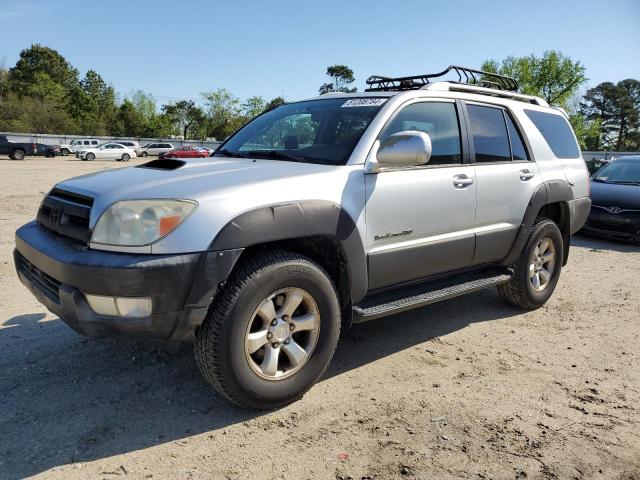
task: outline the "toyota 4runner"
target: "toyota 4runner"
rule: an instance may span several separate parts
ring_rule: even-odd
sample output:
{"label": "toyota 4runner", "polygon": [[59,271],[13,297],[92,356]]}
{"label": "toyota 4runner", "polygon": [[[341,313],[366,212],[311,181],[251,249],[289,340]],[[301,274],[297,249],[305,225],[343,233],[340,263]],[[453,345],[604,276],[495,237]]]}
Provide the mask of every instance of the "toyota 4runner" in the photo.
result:
{"label": "toyota 4runner", "polygon": [[[511,78],[454,66],[441,73],[398,78],[370,76],[365,93],[332,93],[304,101],[288,103],[261,114],[229,137],[211,157],[199,160],[161,159],[137,166],[82,176],[57,184],[43,199],[35,220],[17,230],[14,257],[19,278],[43,304],[76,331],[92,336],[125,335],[148,339],[193,340],[197,363],[206,380],[231,401],[248,408],[278,408],[299,398],[320,378],[331,360],[342,328],[496,285],[503,300],[526,310],[543,306],[553,292],[569,254],[570,236],[582,226],[590,210],[588,173],[565,113],[539,98],[516,93],[518,85]],[[457,81],[435,80],[457,74]]]}

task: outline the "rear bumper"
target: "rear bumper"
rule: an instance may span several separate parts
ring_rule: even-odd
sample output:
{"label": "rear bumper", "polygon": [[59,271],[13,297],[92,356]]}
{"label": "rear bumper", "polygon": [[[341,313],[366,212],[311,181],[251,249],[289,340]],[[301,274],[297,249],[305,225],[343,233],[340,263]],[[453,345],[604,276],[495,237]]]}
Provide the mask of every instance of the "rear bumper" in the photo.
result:
{"label": "rear bumper", "polygon": [[[192,338],[194,329],[201,324],[220,284],[226,279],[242,250],[207,252],[173,255],[141,255],[90,250],[74,242],[55,235],[34,221],[17,230],[14,260],[19,278],[39,301],[76,331],[91,336],[126,336],[148,339],[165,339],[188,340]],[[146,317],[121,317],[98,315],[90,308],[84,293],[97,295],[129,297],[148,297],[152,299],[152,314]]]}
{"label": "rear bumper", "polygon": [[582,228],[585,223],[586,222],[590,212],[592,202],[590,196],[568,201],[570,222],[570,234],[572,235]]}

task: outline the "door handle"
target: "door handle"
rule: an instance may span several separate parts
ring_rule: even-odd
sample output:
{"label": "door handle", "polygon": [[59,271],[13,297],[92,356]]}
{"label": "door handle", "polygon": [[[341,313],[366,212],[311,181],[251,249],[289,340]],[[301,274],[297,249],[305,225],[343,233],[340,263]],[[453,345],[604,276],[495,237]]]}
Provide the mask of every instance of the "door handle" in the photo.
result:
{"label": "door handle", "polygon": [[472,178],[470,178],[463,174],[459,175],[455,175],[453,178],[453,184],[455,188],[462,189],[467,187],[473,184],[476,181]]}
{"label": "door handle", "polygon": [[535,172],[532,172],[527,169],[524,169],[519,171],[519,175],[521,180],[523,181],[527,181],[534,177],[535,176]]}

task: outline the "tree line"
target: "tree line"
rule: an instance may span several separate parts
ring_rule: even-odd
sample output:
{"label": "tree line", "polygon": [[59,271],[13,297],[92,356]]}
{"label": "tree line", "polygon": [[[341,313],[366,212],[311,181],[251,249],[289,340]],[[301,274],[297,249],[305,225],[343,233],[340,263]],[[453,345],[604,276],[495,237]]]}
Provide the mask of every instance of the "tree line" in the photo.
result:
{"label": "tree line", "polygon": [[243,102],[224,88],[202,93],[200,102],[186,99],[168,103],[158,108],[155,98],[141,89],[122,97],[94,70],[90,70],[81,78],[78,71],[56,50],[36,44],[22,51],[16,64],[11,69],[0,65],[0,131],[12,132],[119,136],[161,138],[181,135],[186,139],[225,138],[247,121],[268,108],[284,103],[284,98],[277,97],[268,102],[263,97],[255,96]]}
{"label": "tree line", "polygon": [[[187,139],[224,138],[256,115],[285,102],[281,96],[268,101],[256,95],[243,101],[224,88],[202,93],[199,100],[183,99],[158,106],[153,96],[140,90],[121,97],[95,70],[89,70],[81,79],[78,71],[58,51],[39,45],[33,45],[21,52],[16,65],[10,68],[0,66],[0,131],[165,138],[180,135]],[[510,56],[500,61],[490,59],[482,63],[481,69],[514,77],[518,82],[522,93],[538,96],[566,110],[583,150],[640,151],[640,80],[627,79],[616,82],[604,82],[586,90],[585,66],[558,51],[548,51],[539,56],[534,54],[521,57]],[[319,93],[340,92],[356,92],[354,72],[346,65],[334,65],[327,68],[328,81],[320,85]]]}

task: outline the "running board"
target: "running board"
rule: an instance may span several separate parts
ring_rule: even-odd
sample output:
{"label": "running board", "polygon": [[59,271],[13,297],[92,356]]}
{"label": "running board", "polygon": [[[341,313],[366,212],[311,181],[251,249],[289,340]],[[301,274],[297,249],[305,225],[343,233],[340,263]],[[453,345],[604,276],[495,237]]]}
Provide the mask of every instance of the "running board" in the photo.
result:
{"label": "running board", "polygon": [[512,275],[510,271],[502,269],[470,274],[464,274],[451,278],[438,280],[408,287],[390,292],[381,293],[364,299],[362,303],[353,307],[353,323],[359,323],[398,313],[452,298],[507,282],[511,279]]}

